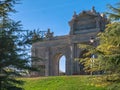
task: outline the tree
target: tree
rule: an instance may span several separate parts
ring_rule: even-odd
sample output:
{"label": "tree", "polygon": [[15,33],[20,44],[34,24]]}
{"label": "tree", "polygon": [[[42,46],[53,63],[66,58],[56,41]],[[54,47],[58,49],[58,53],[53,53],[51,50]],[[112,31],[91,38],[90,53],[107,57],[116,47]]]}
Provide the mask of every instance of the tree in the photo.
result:
{"label": "tree", "polygon": [[[28,40],[32,38],[30,37],[36,34],[32,33],[32,34],[25,32],[27,31],[22,30],[22,24],[21,26],[20,21],[16,22],[13,20],[9,18],[9,14],[16,12],[15,8],[14,10],[14,5],[18,3],[19,0],[1,0],[0,3],[0,90],[22,90],[22,88],[16,86],[20,85],[18,84],[22,85],[23,83],[23,81],[17,80],[16,81],[15,76],[21,76],[21,72],[25,70],[30,70],[34,69],[29,65],[30,60],[29,62],[30,56],[26,53],[28,53],[27,50],[28,49],[26,45],[31,44],[31,40]],[[32,41],[36,40],[37,39],[33,39]],[[38,41],[39,38],[37,38]],[[38,37],[38,35],[36,36]],[[19,85],[16,85],[17,84]]]}
{"label": "tree", "polygon": [[[120,16],[119,18],[120,14],[120,10],[119,12],[120,9],[119,8],[115,8],[111,6],[110,8],[113,8],[110,10],[113,10],[113,13],[108,13],[110,17],[111,18],[115,21],[113,22],[112,22],[106,26],[106,28],[104,32],[100,32],[98,35],[99,41],[99,45],[96,47],[94,47],[90,45],[80,45],[80,48],[83,48],[88,50],[88,52],[84,54],[84,58],[80,58],[82,59],[80,61],[85,65],[85,69],[92,72],[95,71],[104,71],[104,73],[113,77],[114,78],[108,78],[113,80],[117,79],[116,80],[120,79],[119,76],[120,78],[120,67],[119,69],[120,65],[120,21],[119,23]],[[91,69],[90,66],[90,60],[93,59],[93,58],[88,56],[92,55],[94,54],[96,55],[96,59],[95,57],[94,59],[94,65]],[[115,20],[118,20],[116,23]],[[115,74],[115,78],[114,76]]]}
{"label": "tree", "polygon": [[[119,69],[120,65],[120,23],[118,22],[113,22],[115,23],[108,24],[107,27],[104,32],[102,32],[98,34],[99,40],[99,45],[96,47],[95,47],[91,45],[80,44],[79,46],[85,50],[87,50],[87,52],[83,54],[83,56],[84,57],[80,58],[80,62],[86,67],[84,69],[88,72],[94,72],[98,71],[96,72],[104,71],[105,74],[113,76],[113,75],[117,75],[115,76],[120,77],[120,67]],[[94,55],[94,57],[91,56]],[[119,79],[120,79],[120,78],[116,78]]]}
{"label": "tree", "polygon": [[107,64],[105,66],[104,64],[104,69],[105,69],[107,73],[112,74],[119,74],[120,72],[120,68],[119,70],[120,64],[120,22],[115,22],[111,24],[108,24],[108,25],[104,33],[101,33],[99,37],[100,37],[100,45],[97,46],[97,49],[103,53],[102,57],[99,59],[103,60],[101,61]]}
{"label": "tree", "polygon": [[[102,52],[96,49],[98,48],[92,44],[95,43],[94,41],[93,43],[87,44],[79,44],[79,49],[80,47],[83,52],[81,55],[81,57],[76,60],[79,60],[82,65],[83,63],[84,69],[85,71],[92,75],[92,74],[96,73],[96,74],[101,71],[102,71],[102,67],[101,69],[102,63],[99,61],[98,56],[98,55],[102,55]],[[97,40],[96,41],[97,43]]]}
{"label": "tree", "polygon": [[120,20],[120,3],[119,1],[116,5],[116,7],[113,6],[109,4],[107,5],[110,11],[105,14],[108,14],[110,19],[116,21],[116,20]]}

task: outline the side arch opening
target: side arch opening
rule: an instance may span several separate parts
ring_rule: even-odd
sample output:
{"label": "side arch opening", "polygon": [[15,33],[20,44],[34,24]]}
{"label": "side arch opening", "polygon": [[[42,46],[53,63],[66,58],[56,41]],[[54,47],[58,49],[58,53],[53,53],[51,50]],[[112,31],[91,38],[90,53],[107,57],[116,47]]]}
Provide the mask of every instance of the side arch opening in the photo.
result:
{"label": "side arch opening", "polygon": [[59,75],[66,75],[66,59],[65,55],[62,55],[59,60]]}

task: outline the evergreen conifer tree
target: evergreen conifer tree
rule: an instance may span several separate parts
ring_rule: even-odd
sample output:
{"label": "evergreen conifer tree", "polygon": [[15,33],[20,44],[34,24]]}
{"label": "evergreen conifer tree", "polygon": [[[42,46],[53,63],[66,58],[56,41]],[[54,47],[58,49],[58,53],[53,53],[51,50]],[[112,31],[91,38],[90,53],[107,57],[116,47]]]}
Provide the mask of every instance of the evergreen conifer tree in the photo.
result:
{"label": "evergreen conifer tree", "polygon": [[0,90],[22,90],[22,88],[16,86],[19,86],[15,84],[23,84],[23,81],[17,80],[14,78],[17,76],[21,76],[21,72],[25,70],[31,69],[31,66],[29,64],[29,59],[30,57],[26,54],[29,52],[26,52],[27,48],[26,49],[26,44],[31,44],[29,40],[28,39],[26,32],[23,31],[21,26],[20,21],[16,22],[14,20],[10,19],[9,15],[12,13],[14,13],[17,11],[14,9],[14,5],[18,3],[19,0],[0,0]]}

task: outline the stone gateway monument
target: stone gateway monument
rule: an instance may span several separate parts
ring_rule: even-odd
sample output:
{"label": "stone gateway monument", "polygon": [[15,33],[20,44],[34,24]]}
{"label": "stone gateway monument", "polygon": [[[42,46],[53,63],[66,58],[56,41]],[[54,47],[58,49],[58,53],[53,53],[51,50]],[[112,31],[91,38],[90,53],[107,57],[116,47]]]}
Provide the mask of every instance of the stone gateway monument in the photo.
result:
{"label": "stone gateway monument", "polygon": [[75,11],[74,14],[72,18],[69,22],[70,30],[69,35],[61,36],[53,36],[53,32],[51,32],[49,28],[46,34],[46,36],[43,41],[37,42],[32,45],[32,56],[40,58],[44,59],[43,60],[37,61],[32,61],[32,65],[37,67],[41,69],[40,70],[39,72],[32,72],[32,76],[56,76],[60,75],[59,65],[59,61],[62,56],[64,55],[66,59],[65,66],[66,67],[65,74],[67,75],[82,74],[86,74],[83,69],[83,65],[81,64],[77,61],[75,61],[75,58],[80,58],[82,53],[83,53],[82,48],[81,50],[78,46],[78,44],[83,43],[89,43],[91,37],[95,38],[98,32],[104,31],[105,27],[105,26],[107,23],[107,19],[105,15],[103,14],[97,13],[93,6],[92,9],[92,10],[87,11],[83,11],[77,15]]}

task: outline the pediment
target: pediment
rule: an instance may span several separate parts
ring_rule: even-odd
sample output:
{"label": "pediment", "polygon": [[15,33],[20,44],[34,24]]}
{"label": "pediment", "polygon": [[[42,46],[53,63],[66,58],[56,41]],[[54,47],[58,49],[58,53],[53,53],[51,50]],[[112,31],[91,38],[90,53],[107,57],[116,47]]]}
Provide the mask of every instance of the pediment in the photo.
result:
{"label": "pediment", "polygon": [[78,14],[77,15],[75,11],[72,19],[69,23],[70,27],[70,34],[79,34],[84,33],[95,32],[96,29],[96,32],[103,30],[105,26],[105,21],[103,20],[106,20],[106,17],[102,16],[101,15],[98,11],[97,13],[94,7],[92,7],[92,10],[86,11],[82,11],[82,12]]}

